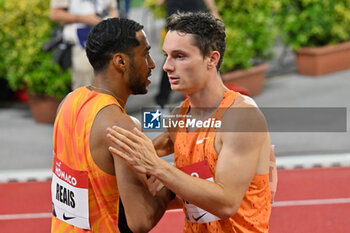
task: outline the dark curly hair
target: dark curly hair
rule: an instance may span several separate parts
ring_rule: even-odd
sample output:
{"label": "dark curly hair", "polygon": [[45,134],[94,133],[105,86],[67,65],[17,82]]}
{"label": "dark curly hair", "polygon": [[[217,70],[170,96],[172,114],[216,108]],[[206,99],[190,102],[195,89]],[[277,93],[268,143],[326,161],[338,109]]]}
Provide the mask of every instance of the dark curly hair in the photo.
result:
{"label": "dark curly hair", "polygon": [[133,48],[137,47],[140,44],[136,37],[136,32],[143,29],[143,26],[136,22],[135,21],[123,18],[111,18],[102,21],[95,26],[94,27],[89,34],[86,44],[86,52],[90,63],[94,69],[95,73],[101,72],[107,67],[110,60],[115,53],[120,52],[125,53],[132,57],[133,53]]}
{"label": "dark curly hair", "polygon": [[226,38],[224,23],[221,20],[216,18],[209,13],[199,12],[191,12],[185,13],[177,12],[167,18],[166,25],[166,29],[169,31],[178,31],[184,33],[193,35],[193,45],[198,47],[203,57],[209,55],[210,52],[214,51],[218,51],[220,54],[220,59],[217,65],[217,70],[219,70],[224,56],[226,45],[225,37]]}

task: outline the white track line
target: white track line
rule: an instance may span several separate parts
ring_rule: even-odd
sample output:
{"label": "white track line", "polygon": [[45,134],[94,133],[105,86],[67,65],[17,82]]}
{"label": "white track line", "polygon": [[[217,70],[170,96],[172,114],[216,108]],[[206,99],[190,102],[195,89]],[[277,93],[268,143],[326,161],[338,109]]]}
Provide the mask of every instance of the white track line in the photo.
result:
{"label": "white track line", "polygon": [[[350,202],[350,198],[335,198],[331,199],[318,199],[300,200],[282,201],[278,201],[274,202],[272,206],[274,207],[278,207],[297,206],[304,206],[319,205],[338,204],[349,204]],[[166,212],[182,212],[182,209],[171,209],[173,210],[169,210]]]}
{"label": "white track line", "polygon": [[276,160],[276,164],[278,168],[290,169],[299,168],[325,167],[342,166],[350,166],[350,153],[345,153],[341,154],[325,154],[303,155],[287,156],[277,157]]}
{"label": "white track line", "polygon": [[24,182],[31,180],[34,181],[44,181],[50,179],[51,179],[52,175],[51,169],[24,169],[22,170],[15,170],[1,171],[0,174],[0,183],[9,182],[9,181]]}
{"label": "white track line", "polygon": [[278,207],[297,206],[303,206],[318,205],[337,204],[346,204],[350,203],[350,198],[335,198],[331,199],[320,199],[302,200],[283,201],[280,201],[274,202],[272,206],[274,207]]}
{"label": "white track line", "polygon": [[[276,162],[278,169],[285,169],[306,168],[319,167],[350,166],[350,153],[345,153],[341,154],[323,154],[286,156],[278,157],[276,158]],[[22,170],[16,170],[0,171],[0,183],[5,183],[11,181],[21,182],[32,181],[45,181],[51,179],[52,175],[51,173],[51,169],[26,169]]]}
{"label": "white track line", "polygon": [[[274,202],[273,207],[281,207],[302,206],[320,205],[337,204],[349,204],[350,202],[350,198],[336,198],[332,199],[322,199],[300,200],[284,201],[280,201]],[[52,213],[47,212],[49,213],[36,213],[18,214],[14,214],[0,215],[0,221],[3,220],[12,220],[31,219],[50,218],[52,217]],[[175,213],[184,211],[181,209],[173,209],[171,210],[166,211],[169,212],[175,212]]]}
{"label": "white track line", "polygon": [[14,220],[27,219],[50,218],[52,217],[52,213],[28,213],[26,214],[14,214],[0,215],[0,220]]}

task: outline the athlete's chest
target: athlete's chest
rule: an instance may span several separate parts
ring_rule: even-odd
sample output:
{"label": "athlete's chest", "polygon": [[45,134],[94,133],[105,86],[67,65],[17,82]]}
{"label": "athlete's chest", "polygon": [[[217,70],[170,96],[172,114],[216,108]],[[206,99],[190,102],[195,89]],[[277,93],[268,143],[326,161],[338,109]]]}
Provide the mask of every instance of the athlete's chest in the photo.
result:
{"label": "athlete's chest", "polygon": [[177,135],[177,137],[174,146],[175,163],[177,167],[181,167],[186,166],[206,160],[208,163],[211,171],[215,175],[215,168],[218,157],[218,155],[215,144],[218,144],[216,138],[216,133],[205,132],[207,133],[185,133]]}

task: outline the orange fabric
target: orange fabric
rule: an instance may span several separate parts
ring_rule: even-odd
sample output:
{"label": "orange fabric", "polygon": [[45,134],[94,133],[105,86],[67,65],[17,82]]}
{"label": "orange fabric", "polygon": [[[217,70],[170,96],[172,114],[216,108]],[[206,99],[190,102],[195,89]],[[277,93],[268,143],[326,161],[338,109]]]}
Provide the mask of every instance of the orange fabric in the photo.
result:
{"label": "orange fabric", "polygon": [[57,116],[54,127],[53,141],[54,143],[54,154],[64,163],[72,169],[83,171],[88,171],[88,177],[89,183],[88,187],[89,197],[89,215],[91,231],[81,229],[66,223],[53,216],[52,221],[51,232],[68,232],[72,233],[79,232],[119,232],[118,225],[119,194],[118,191],[116,177],[108,174],[99,169],[91,157],[89,141],[91,128],[95,118],[99,111],[106,106],[114,104],[119,106],[125,112],[113,96],[92,91],[85,87],[81,87],[68,95],[65,100]]}
{"label": "orange fabric", "polygon": [[[268,232],[268,224],[271,211],[271,195],[269,185],[269,174],[264,174],[254,176],[248,189],[243,199],[240,207],[236,214],[227,220],[221,220],[208,223],[193,223],[185,220],[184,232],[188,233],[193,232],[206,232],[210,233],[219,232],[223,232],[227,233],[232,232]],[[175,161],[176,167],[181,167],[205,160],[207,160],[215,182],[215,175],[216,163],[218,159],[218,155],[215,150],[214,145],[214,141],[216,133],[214,129],[202,129],[189,133],[184,130],[178,129],[174,146]],[[226,90],[219,108],[215,111],[211,117],[217,119],[221,119],[224,113],[225,109],[231,106],[239,94],[230,90]],[[189,101],[185,100],[180,111],[180,115],[187,114],[189,107]],[[200,140],[206,138],[202,143],[196,144],[197,140]]]}

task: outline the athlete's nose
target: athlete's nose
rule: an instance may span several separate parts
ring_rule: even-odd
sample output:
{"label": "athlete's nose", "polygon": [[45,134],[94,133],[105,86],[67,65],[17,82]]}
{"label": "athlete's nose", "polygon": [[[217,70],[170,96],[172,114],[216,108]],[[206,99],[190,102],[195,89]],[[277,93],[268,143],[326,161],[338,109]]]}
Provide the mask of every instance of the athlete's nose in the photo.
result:
{"label": "athlete's nose", "polygon": [[152,59],[151,55],[149,55],[148,60],[148,65],[149,69],[154,69],[156,67],[155,64],[154,60]]}
{"label": "athlete's nose", "polygon": [[164,65],[163,66],[163,70],[166,72],[170,72],[174,70],[174,67],[171,63],[169,56],[168,56],[165,61]]}

